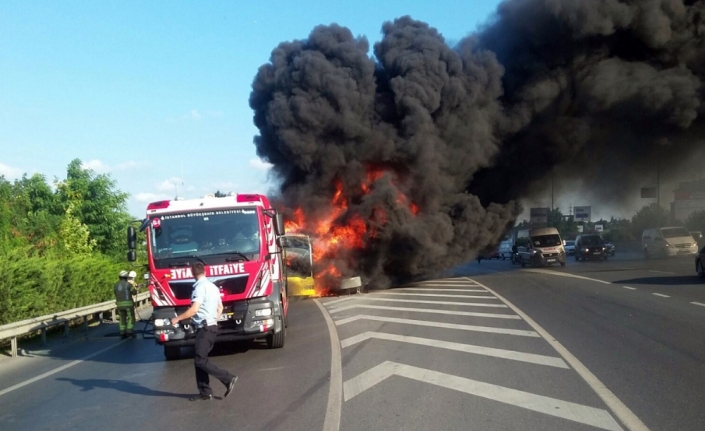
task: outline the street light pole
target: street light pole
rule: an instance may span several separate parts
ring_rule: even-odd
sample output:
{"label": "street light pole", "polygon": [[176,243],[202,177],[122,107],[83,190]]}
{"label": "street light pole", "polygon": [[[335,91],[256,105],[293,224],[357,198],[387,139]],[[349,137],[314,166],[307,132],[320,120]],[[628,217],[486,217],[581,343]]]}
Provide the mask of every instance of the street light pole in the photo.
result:
{"label": "street light pole", "polygon": [[553,211],[554,207],[554,173],[552,170],[551,175],[551,211]]}

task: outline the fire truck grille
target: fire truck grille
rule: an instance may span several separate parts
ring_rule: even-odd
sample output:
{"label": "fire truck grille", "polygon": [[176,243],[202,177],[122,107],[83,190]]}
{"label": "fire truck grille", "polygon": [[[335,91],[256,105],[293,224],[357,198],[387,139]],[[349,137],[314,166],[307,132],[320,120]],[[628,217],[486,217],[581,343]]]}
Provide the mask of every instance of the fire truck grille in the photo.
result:
{"label": "fire truck grille", "polygon": [[[220,288],[225,295],[232,295],[245,293],[249,276],[239,276],[237,277],[233,277],[221,279],[214,281],[215,285]],[[194,281],[177,282],[179,281],[170,281],[169,285],[176,299],[182,300],[191,299]]]}
{"label": "fire truck grille", "polygon": [[187,299],[191,299],[193,288],[194,281],[179,282],[171,281],[170,280],[169,285],[176,299],[182,300]]}
{"label": "fire truck grille", "polygon": [[220,288],[225,295],[231,295],[240,294],[244,293],[247,287],[248,283],[249,276],[240,276],[236,277],[232,277],[218,280],[213,283]]}

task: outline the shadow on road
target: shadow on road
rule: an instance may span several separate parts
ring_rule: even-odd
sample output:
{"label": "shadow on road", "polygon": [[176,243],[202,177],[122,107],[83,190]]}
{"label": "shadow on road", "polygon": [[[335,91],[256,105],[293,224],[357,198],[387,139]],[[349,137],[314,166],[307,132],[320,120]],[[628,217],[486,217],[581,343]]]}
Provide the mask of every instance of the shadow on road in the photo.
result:
{"label": "shadow on road", "polygon": [[663,286],[674,285],[705,285],[705,282],[697,276],[655,276],[651,277],[644,277],[613,281],[613,283],[624,284],[661,285]]}
{"label": "shadow on road", "polygon": [[113,389],[119,391],[136,395],[165,397],[188,398],[194,395],[192,394],[178,394],[160,391],[156,391],[133,382],[117,380],[101,379],[83,379],[85,380],[66,378],[57,378],[56,380],[70,383],[81,388],[81,391],[90,391],[96,388]]}

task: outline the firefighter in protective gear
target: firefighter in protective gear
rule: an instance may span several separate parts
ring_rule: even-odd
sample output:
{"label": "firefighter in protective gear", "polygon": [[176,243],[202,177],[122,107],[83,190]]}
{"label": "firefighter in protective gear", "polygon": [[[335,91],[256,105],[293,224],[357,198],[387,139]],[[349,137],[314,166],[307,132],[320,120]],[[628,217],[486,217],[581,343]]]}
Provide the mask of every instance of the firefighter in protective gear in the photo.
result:
{"label": "firefighter in protective gear", "polygon": [[114,288],[117,310],[119,314],[119,329],[121,338],[134,337],[134,333],[135,313],[133,295],[137,295],[137,291],[134,285],[134,278],[137,274],[133,271],[121,271],[119,275],[119,281],[115,284]]}

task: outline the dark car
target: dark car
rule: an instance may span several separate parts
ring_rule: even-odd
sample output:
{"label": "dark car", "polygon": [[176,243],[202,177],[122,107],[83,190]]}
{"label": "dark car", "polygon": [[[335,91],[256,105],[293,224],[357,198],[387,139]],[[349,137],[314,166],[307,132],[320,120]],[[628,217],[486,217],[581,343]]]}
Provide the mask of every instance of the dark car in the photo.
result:
{"label": "dark car", "polygon": [[607,255],[610,256],[615,256],[615,247],[612,243],[607,242],[604,244],[606,256]]}
{"label": "dark car", "polygon": [[605,243],[601,236],[594,234],[586,234],[584,235],[580,235],[576,238],[575,249],[575,261],[593,259],[603,260],[607,259],[607,255],[605,247]]}
{"label": "dark car", "polygon": [[696,256],[695,261],[696,271],[700,278],[705,278],[705,248],[704,246]]}

